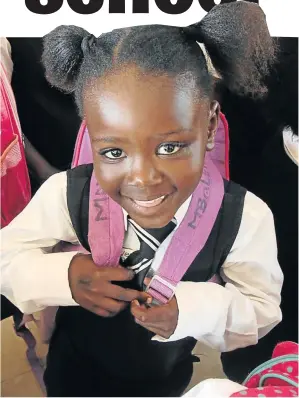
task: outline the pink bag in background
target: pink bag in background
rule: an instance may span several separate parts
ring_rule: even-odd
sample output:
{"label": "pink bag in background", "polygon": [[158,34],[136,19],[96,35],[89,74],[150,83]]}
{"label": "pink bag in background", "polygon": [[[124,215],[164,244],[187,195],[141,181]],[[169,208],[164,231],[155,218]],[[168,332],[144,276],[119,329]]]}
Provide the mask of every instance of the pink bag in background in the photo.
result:
{"label": "pink bag in background", "polygon": [[1,86],[1,156],[0,165],[1,163],[1,229],[9,224],[25,207],[29,203],[31,196],[31,192],[29,176],[26,162],[21,130],[19,119],[16,111],[16,107],[14,95],[4,66],[1,62],[0,76]]}
{"label": "pink bag in background", "polygon": [[278,343],[273,352],[272,358],[252,371],[243,384],[247,389],[245,389],[230,396],[235,398],[239,397],[298,397],[299,393],[298,386],[298,344],[294,342],[287,342]]}

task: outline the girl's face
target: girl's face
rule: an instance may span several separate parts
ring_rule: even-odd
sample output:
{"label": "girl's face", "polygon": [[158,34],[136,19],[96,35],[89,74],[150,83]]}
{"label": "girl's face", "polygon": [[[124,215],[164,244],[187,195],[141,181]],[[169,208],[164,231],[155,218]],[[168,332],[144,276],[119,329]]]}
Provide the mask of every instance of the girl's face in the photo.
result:
{"label": "girl's face", "polygon": [[115,201],[126,210],[133,220],[144,228],[159,228],[168,224],[179,208],[195,189],[201,178],[206,148],[211,149],[214,143],[214,136],[218,125],[219,103],[196,99],[194,94],[196,91],[192,77],[184,76],[173,78],[165,76],[155,76],[143,73],[135,65],[118,71],[114,71],[95,81],[86,88],[84,95],[84,111],[93,151],[94,165],[96,177],[103,190]]}

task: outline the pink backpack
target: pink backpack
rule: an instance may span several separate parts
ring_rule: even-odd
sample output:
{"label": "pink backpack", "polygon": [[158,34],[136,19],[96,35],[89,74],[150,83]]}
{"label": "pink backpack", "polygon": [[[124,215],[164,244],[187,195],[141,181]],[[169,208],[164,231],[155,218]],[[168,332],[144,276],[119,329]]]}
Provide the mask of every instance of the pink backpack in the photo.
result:
{"label": "pink backpack", "polygon": [[252,371],[243,383],[246,389],[232,395],[230,396],[233,397],[298,397],[298,348],[298,344],[296,343],[287,341],[278,344],[274,350],[272,358]]}
{"label": "pink backpack", "polygon": [[31,194],[30,182],[28,172],[25,156],[19,119],[16,110],[15,98],[3,64],[1,62],[0,69],[1,99],[1,158],[0,162],[1,166],[1,229],[7,225],[23,210],[30,200]]}

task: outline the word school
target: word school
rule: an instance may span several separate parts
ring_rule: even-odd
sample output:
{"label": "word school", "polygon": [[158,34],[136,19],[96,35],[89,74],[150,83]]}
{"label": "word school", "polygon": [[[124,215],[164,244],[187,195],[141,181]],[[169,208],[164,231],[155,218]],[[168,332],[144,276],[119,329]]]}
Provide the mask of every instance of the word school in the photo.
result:
{"label": "word school", "polygon": [[[25,0],[26,8],[33,13],[43,15],[56,13],[63,5],[65,1],[73,11],[79,14],[93,14],[100,11],[104,4],[104,0],[90,0],[88,2],[81,0],[47,0],[46,5],[44,0]],[[149,3],[154,3],[163,13],[175,15],[182,14],[189,10],[194,1],[199,3],[203,10],[209,12],[220,1],[215,2],[214,0],[177,0],[175,3],[170,0],[133,0],[133,14],[149,14]],[[109,14],[124,14],[126,11],[126,0],[105,0],[109,2]],[[221,0],[221,4],[234,2],[238,0]],[[260,0],[248,0],[258,4]]]}

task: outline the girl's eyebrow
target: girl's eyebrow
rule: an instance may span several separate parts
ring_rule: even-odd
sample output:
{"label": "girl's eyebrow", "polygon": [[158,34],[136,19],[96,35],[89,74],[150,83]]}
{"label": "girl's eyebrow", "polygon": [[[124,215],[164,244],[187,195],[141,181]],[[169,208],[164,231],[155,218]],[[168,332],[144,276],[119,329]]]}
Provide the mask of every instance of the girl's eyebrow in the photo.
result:
{"label": "girl's eyebrow", "polygon": [[127,140],[125,138],[113,136],[97,136],[99,137],[92,138],[91,141],[94,142],[114,143],[117,142],[127,142]]}
{"label": "girl's eyebrow", "polygon": [[164,136],[169,136],[174,134],[185,133],[191,133],[195,131],[193,129],[183,128],[179,128],[179,129],[157,134],[157,136],[166,137]]}
{"label": "girl's eyebrow", "polygon": [[[99,136],[91,139],[92,142],[96,142],[113,143],[125,143],[129,140],[127,140],[123,137],[113,136]],[[159,133],[152,136],[155,137],[153,136],[161,137],[167,137],[176,134],[183,133],[187,133],[194,132],[194,130],[190,129],[180,128],[180,129],[168,131],[169,132]]]}

